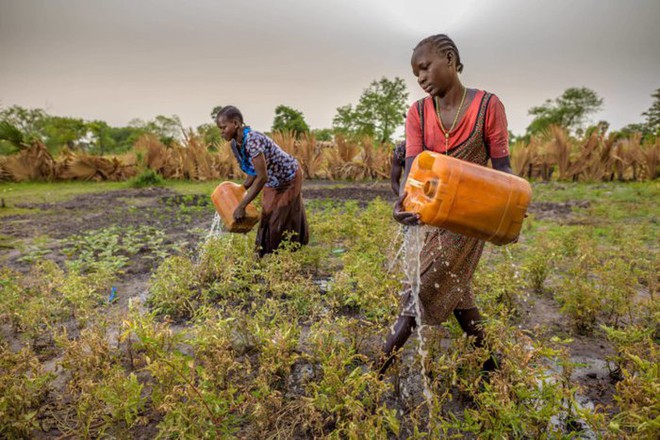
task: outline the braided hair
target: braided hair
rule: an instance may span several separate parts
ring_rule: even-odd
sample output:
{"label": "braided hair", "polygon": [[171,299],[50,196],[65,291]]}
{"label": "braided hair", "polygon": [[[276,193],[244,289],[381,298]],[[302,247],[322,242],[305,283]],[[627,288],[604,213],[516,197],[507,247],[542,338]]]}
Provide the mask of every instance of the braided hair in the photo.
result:
{"label": "braided hair", "polygon": [[456,61],[456,69],[460,74],[463,69],[463,65],[460,60],[460,54],[453,40],[445,34],[436,34],[428,37],[420,41],[414,49],[413,52],[426,45],[430,46],[441,54],[445,54],[450,51],[454,53]]}
{"label": "braided hair", "polygon": [[229,120],[238,120],[242,124],[244,123],[243,116],[239,109],[236,106],[228,105],[221,108],[217,113],[216,118],[216,122],[222,116]]}

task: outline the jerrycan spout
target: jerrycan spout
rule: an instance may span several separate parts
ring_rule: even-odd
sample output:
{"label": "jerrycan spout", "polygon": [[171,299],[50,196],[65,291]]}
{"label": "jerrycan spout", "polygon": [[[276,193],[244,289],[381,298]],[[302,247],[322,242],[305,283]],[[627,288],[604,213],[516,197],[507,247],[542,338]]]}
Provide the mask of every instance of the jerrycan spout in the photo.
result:
{"label": "jerrycan spout", "polygon": [[436,194],[437,191],[440,183],[440,179],[430,179],[425,182],[425,183],[422,189],[425,195],[430,198],[433,199]]}

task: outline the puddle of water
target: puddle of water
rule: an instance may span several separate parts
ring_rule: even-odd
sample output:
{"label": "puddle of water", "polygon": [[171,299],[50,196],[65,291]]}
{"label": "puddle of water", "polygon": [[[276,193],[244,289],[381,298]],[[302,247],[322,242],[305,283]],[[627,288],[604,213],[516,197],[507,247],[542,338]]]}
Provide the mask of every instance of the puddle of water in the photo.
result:
{"label": "puddle of water", "polygon": [[[567,426],[566,419],[568,414],[583,410],[594,411],[595,403],[587,397],[576,392],[574,396],[575,404],[574,408],[564,407],[561,412],[551,417],[549,424],[553,431],[558,431],[567,434],[573,434],[575,439],[590,440],[594,440],[601,437],[591,429],[586,421],[578,418],[575,421],[580,430],[575,432],[570,432]],[[578,364],[570,377],[572,381],[576,375],[593,369],[604,370],[607,366],[606,362],[600,359],[581,357],[571,357],[570,361]],[[562,373],[562,366],[550,358],[546,358],[547,368],[544,373],[542,378],[537,379],[537,386],[541,389],[546,383],[553,384],[560,380],[559,377]],[[533,350],[533,346],[526,346],[526,350]],[[563,401],[562,406],[568,403]]]}

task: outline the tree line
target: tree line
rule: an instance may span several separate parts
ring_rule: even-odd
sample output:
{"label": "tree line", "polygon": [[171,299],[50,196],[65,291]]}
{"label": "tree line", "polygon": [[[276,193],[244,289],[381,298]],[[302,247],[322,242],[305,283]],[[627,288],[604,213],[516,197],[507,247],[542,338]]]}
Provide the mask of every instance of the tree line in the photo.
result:
{"label": "tree line", "polygon": [[[114,127],[101,120],[86,120],[79,118],[49,115],[44,109],[29,109],[16,105],[0,109],[0,155],[11,154],[36,141],[43,142],[52,153],[65,146],[71,149],[79,149],[91,154],[119,154],[130,150],[138,139],[145,134],[156,135],[163,144],[168,145],[181,141],[185,131],[178,115],[167,116],[159,115],[148,121],[133,119],[126,126]],[[371,138],[378,144],[392,143],[394,133],[404,123],[408,102],[408,93],[402,78],[389,79],[384,77],[371,82],[363,91],[356,104],[347,104],[337,108],[331,128],[311,129],[305,119],[303,112],[286,105],[277,105],[271,128],[272,132],[289,132],[298,137],[305,134],[313,134],[318,141],[332,141],[337,134],[347,138]],[[551,126],[563,127],[571,134],[578,137],[591,134],[595,129],[604,134],[609,128],[609,122],[602,121],[589,125],[590,117],[600,111],[604,100],[594,91],[585,87],[567,88],[560,96],[533,107],[528,112],[533,118],[523,135],[510,134],[511,140],[529,142],[532,136],[547,132]],[[655,138],[660,132],[660,88],[652,94],[653,101],[651,107],[641,114],[644,120],[625,126],[613,135],[626,138],[639,133],[644,141]],[[222,143],[220,132],[212,121],[196,127],[194,131],[212,148]],[[212,120],[221,106],[215,106],[210,113]]]}

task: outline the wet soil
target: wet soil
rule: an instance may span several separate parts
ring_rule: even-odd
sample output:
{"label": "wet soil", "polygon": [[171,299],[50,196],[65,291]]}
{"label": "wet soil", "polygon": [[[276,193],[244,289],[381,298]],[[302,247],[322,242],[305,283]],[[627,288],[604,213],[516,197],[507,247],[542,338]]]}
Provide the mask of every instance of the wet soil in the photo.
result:
{"label": "wet soil", "polygon": [[304,199],[316,200],[316,199],[337,201],[342,202],[350,200],[357,201],[360,206],[365,206],[371,201],[377,198],[390,202],[394,202],[396,198],[389,184],[381,182],[373,183],[355,183],[348,186],[327,184],[323,185],[312,183],[303,188],[303,195]]}
{"label": "wet soil", "polygon": [[[522,329],[528,329],[532,337],[549,339],[554,336],[571,341],[567,346],[569,351],[569,359],[574,365],[574,369],[571,375],[571,380],[580,387],[579,394],[583,400],[602,407],[609,411],[613,411],[614,395],[614,382],[610,374],[610,365],[607,361],[617,355],[610,342],[595,333],[590,336],[578,335],[567,323],[565,317],[560,311],[560,305],[545,293],[537,293],[529,296],[527,301],[517,304],[516,308],[519,316],[519,324]],[[558,366],[549,366],[556,370]]]}

